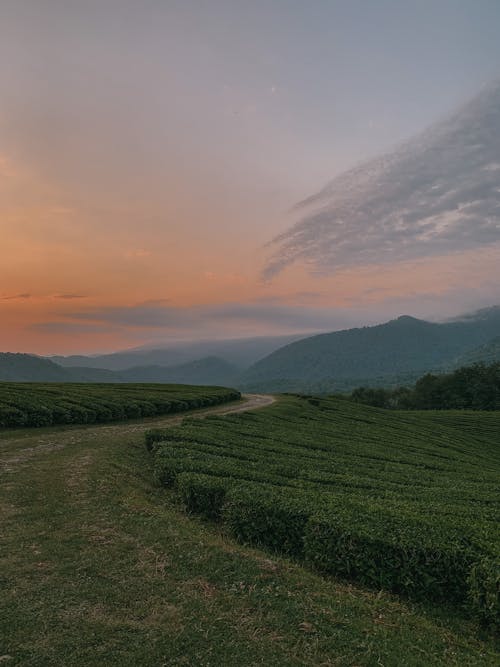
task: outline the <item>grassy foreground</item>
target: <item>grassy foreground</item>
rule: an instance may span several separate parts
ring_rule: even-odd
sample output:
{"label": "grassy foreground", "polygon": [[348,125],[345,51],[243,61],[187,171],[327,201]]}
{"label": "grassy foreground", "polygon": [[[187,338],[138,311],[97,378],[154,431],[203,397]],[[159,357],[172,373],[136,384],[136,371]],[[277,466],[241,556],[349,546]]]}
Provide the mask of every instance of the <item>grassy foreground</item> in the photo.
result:
{"label": "grassy foreground", "polygon": [[213,526],[185,516],[173,493],[152,486],[151,458],[143,446],[143,425],[124,425],[56,428],[0,433],[0,663],[7,666],[170,665],[222,666],[279,665],[418,665],[496,665],[500,656],[490,637],[479,637],[476,625],[453,615],[403,602],[388,594],[371,592],[316,575],[291,562],[236,544]]}

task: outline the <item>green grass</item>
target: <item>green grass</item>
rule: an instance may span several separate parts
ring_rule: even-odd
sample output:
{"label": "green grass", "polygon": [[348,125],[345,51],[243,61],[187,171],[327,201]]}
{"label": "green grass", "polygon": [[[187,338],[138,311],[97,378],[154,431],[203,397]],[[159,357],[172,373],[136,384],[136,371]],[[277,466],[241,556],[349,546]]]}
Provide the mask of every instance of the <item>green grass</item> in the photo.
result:
{"label": "green grass", "polygon": [[[97,665],[138,666],[182,665],[239,667],[255,665],[278,666],[315,665],[404,667],[498,665],[498,647],[488,635],[479,634],[476,624],[448,611],[400,600],[390,594],[371,591],[319,576],[286,559],[235,543],[216,525],[188,517],[178,502],[176,493],[152,485],[152,459],[143,446],[143,428],[133,423],[118,425],[49,428],[0,432],[0,587],[0,664],[28,667],[65,667]],[[273,414],[274,408],[252,414],[248,422],[265,413]]]}
{"label": "green grass", "polygon": [[147,434],[147,445],[154,450],[156,476],[163,485],[176,487],[189,510],[222,520],[231,533],[240,540],[296,557],[321,570],[379,589],[388,589],[414,598],[452,603],[494,625],[500,621],[499,585],[500,573],[500,414],[391,412],[358,405],[341,399],[288,397],[267,410],[189,423],[167,432],[157,431]]}
{"label": "green grass", "polygon": [[167,414],[205,406],[211,406],[240,398],[240,393],[234,390],[221,387],[210,387],[183,385],[137,384],[42,383],[0,382],[0,427],[45,426],[59,424],[80,424],[119,421]]}

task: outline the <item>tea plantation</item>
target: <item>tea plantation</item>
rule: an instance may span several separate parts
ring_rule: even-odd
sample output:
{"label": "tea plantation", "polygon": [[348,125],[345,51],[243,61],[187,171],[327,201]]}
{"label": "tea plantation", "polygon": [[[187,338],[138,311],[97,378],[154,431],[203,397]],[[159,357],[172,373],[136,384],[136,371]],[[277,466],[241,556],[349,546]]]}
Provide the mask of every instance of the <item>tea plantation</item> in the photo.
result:
{"label": "tea plantation", "polygon": [[197,421],[187,419],[181,427],[147,432],[145,442],[154,455],[155,475],[162,485],[175,487],[188,510],[222,522],[230,534],[241,541],[264,547],[302,561],[317,570],[379,590],[386,589],[416,599],[454,605],[492,627],[500,623],[500,412],[393,412],[360,405],[338,398],[321,399],[304,396],[286,396],[265,410]]}
{"label": "tea plantation", "polygon": [[220,387],[208,387],[183,385],[135,384],[89,384],[53,383],[20,383],[0,382],[0,427],[37,427],[58,424],[77,424],[98,423],[158,416],[196,408],[212,406],[240,398],[240,392]]}

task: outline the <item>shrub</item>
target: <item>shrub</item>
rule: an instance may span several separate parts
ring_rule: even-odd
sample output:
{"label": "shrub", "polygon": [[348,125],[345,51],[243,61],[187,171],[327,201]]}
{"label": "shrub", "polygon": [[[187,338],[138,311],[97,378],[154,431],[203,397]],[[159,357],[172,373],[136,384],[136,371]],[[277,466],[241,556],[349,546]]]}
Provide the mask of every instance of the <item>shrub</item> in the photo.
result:
{"label": "shrub", "polygon": [[219,521],[226,496],[228,486],[228,482],[227,478],[214,477],[207,475],[192,473],[179,473],[176,478],[176,484],[182,499],[185,504],[188,511],[198,514],[215,521]]}
{"label": "shrub", "polygon": [[224,509],[224,521],[234,537],[243,542],[265,547],[275,551],[299,558],[303,555],[304,532],[310,513],[309,505],[298,495],[290,496],[286,491],[282,491],[261,485],[256,486],[238,486],[231,489],[227,503]]}
{"label": "shrub", "polygon": [[52,411],[45,407],[41,405],[33,409],[28,412],[26,425],[38,427],[52,425]]}
{"label": "shrub", "polygon": [[495,628],[500,629],[500,562],[497,558],[492,557],[485,558],[473,565],[468,581],[469,587],[469,599],[472,610],[482,622]]}
{"label": "shrub", "polygon": [[498,491],[497,455],[500,417],[494,414],[389,413],[338,399],[283,398],[270,409],[245,414],[186,421],[181,426],[146,434],[146,445],[154,450],[156,475],[162,484],[177,485],[188,510],[223,521],[234,538],[300,559],[323,572],[339,576],[373,588],[390,590],[413,598],[474,605],[484,620],[498,618],[498,561],[491,558],[498,543],[497,507]]}
{"label": "shrub", "polygon": [[19,409],[13,407],[7,406],[0,406],[0,427],[24,426],[27,421],[27,414],[23,411]]}
{"label": "shrub", "polygon": [[369,508],[343,505],[329,510],[311,518],[306,528],[305,539],[305,557],[308,562],[321,571],[343,577],[377,589],[386,589],[418,598],[458,602],[465,601],[467,589],[466,581],[477,554],[471,543],[447,527],[445,531],[438,525],[431,525],[404,515],[397,516],[369,510]]}
{"label": "shrub", "polygon": [[199,405],[201,399],[205,399],[211,404],[223,403],[240,397],[239,392],[219,387],[208,387],[181,385],[102,384],[0,382],[0,427],[41,426],[64,423],[80,424],[137,418],[159,414],[166,414],[174,410],[178,412]]}

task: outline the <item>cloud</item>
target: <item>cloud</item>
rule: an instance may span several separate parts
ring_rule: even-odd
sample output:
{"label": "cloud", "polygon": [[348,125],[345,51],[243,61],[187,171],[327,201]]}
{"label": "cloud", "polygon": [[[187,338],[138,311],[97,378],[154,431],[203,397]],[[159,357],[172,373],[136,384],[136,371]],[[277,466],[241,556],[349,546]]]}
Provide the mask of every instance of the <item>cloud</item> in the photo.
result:
{"label": "cloud", "polygon": [[390,263],[423,257],[438,256],[481,247],[500,241],[500,185],[497,166],[500,162],[500,83],[491,86],[449,118],[433,126],[394,151],[365,163],[339,176],[317,194],[298,204],[294,210],[302,216],[296,224],[271,242],[274,252],[263,272],[263,277],[268,280],[296,261],[303,262],[314,272],[327,273],[348,267]]}
{"label": "cloud", "polygon": [[[278,298],[264,299],[248,303],[229,303],[184,307],[168,306],[165,301],[147,302],[127,307],[117,307],[113,306],[96,308],[69,314],[60,312],[56,315],[74,321],[83,321],[98,325],[118,326],[141,329],[162,329],[166,331],[179,332],[183,331],[196,334],[200,331],[240,329],[245,327],[254,328],[268,328],[297,331],[327,329],[338,325],[338,312],[334,313],[330,307],[309,307],[302,305],[288,305]],[[55,327],[55,323],[49,323],[44,327]]]}
{"label": "cloud", "polygon": [[50,321],[48,322],[40,322],[29,325],[28,329],[37,333],[58,335],[59,334],[77,335],[80,334],[92,334],[115,333],[119,331],[119,328],[115,326],[114,327],[104,324],[97,324],[79,323],[59,321]]}
{"label": "cloud", "polygon": [[145,258],[151,256],[152,252],[148,250],[141,248],[136,248],[138,249],[133,249],[129,250],[124,253],[124,257],[127,259]]}
{"label": "cloud", "polygon": [[82,299],[87,298],[87,295],[75,294],[57,294],[53,295],[54,300],[55,299],[69,300],[78,299]]}
{"label": "cloud", "polygon": [[22,294],[9,295],[0,297],[1,300],[26,300],[31,298],[31,294],[27,293],[20,293]]}

